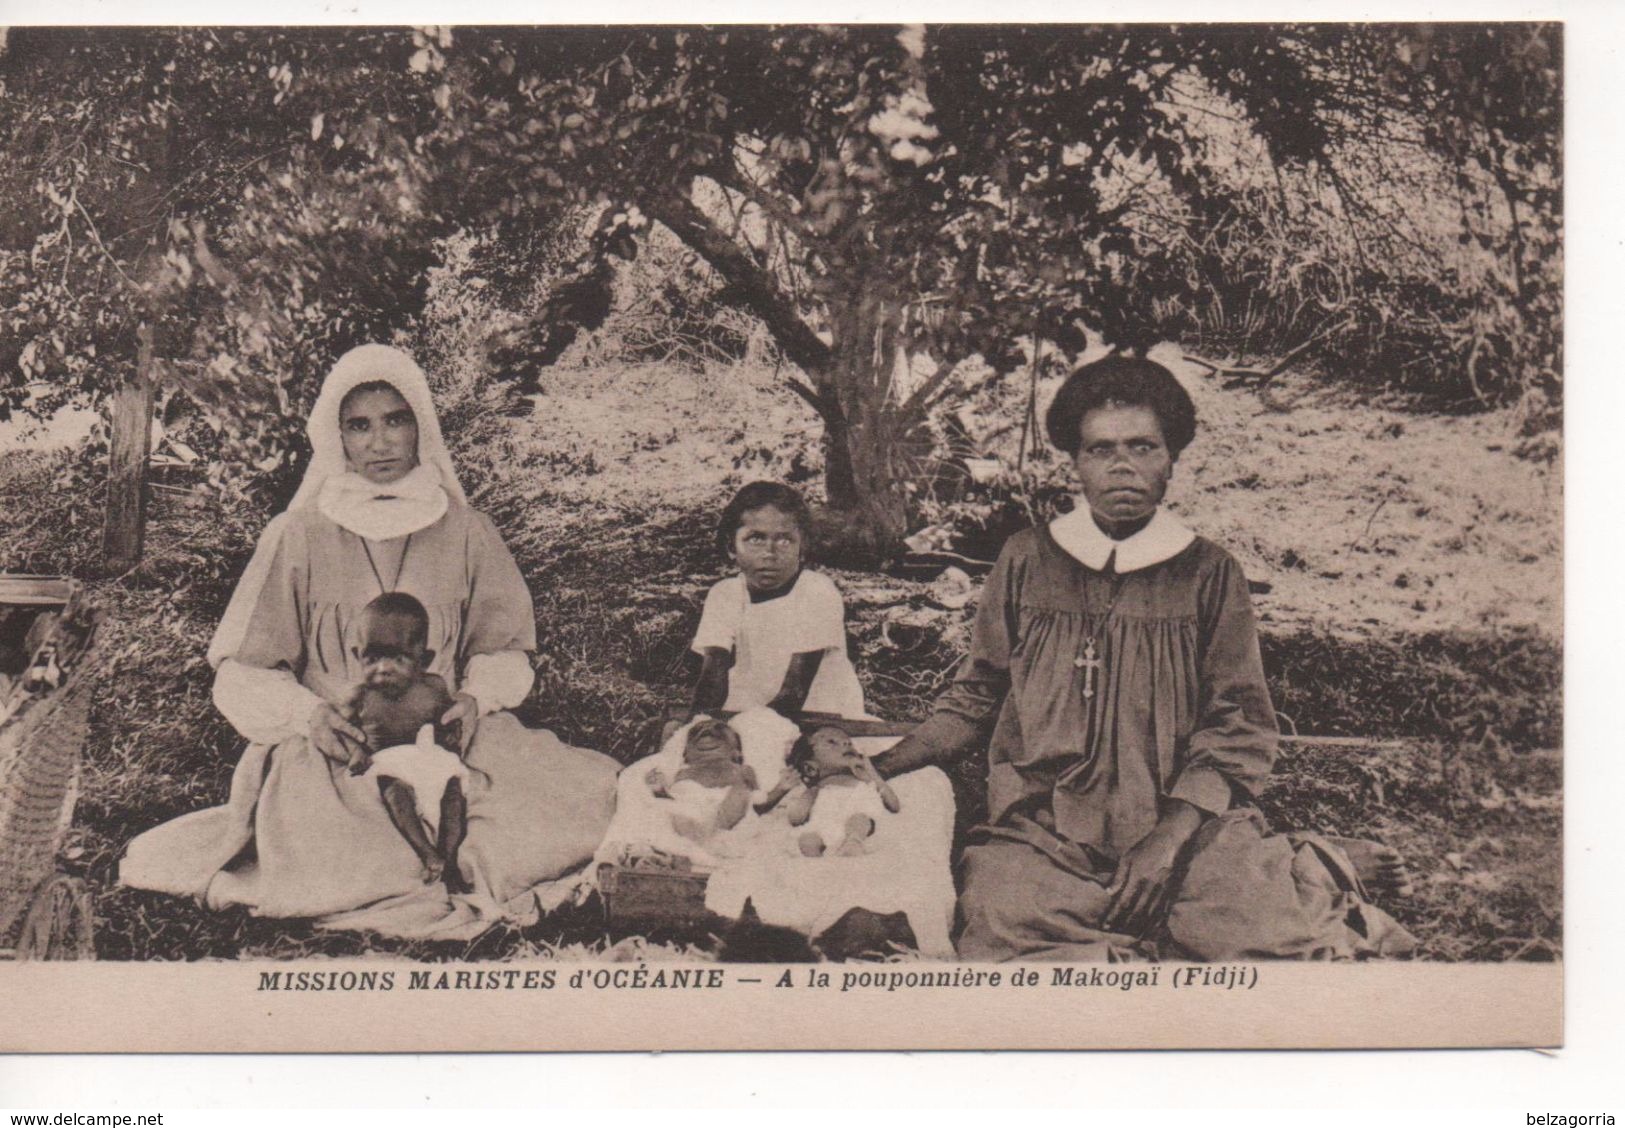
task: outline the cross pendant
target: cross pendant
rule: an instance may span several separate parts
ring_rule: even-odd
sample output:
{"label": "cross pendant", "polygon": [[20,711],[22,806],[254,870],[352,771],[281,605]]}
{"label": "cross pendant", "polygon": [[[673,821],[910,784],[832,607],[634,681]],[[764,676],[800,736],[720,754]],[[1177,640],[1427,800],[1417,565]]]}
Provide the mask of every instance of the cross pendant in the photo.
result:
{"label": "cross pendant", "polygon": [[1091,638],[1086,641],[1084,653],[1082,657],[1075,658],[1074,663],[1075,667],[1084,670],[1084,683],[1082,691],[1083,698],[1087,701],[1092,699],[1095,692],[1094,685],[1096,672],[1103,664],[1102,660],[1096,656],[1095,641]]}

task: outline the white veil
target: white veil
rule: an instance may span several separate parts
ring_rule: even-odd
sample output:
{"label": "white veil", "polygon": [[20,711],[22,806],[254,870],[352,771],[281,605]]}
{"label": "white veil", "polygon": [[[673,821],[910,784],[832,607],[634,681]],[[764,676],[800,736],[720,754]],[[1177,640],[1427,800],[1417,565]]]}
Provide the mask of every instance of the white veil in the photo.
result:
{"label": "white veil", "polygon": [[[358,346],[342,356],[325,379],[306,426],[313,456],[288,511],[317,508],[359,535],[376,538],[399,535],[427,525],[444,513],[450,498],[466,506],[466,498],[445,445],[425,375],[407,353],[376,343]],[[348,469],[339,428],[339,412],[344,397],[356,387],[376,380],[395,387],[413,411],[417,425],[419,467],[386,488],[393,498],[379,498],[380,489]],[[273,554],[267,546],[275,543],[285,514],[272,520],[237,588],[210,645],[209,660],[214,667],[237,653],[270,570]]]}
{"label": "white veil", "polygon": [[418,458],[420,465],[435,470],[442,488],[451,499],[466,506],[467,500],[454,469],[440,429],[426,377],[417,364],[403,350],[371,342],[349,350],[338,361],[325,379],[306,426],[313,456],[299,488],[288,508],[292,510],[315,507],[326,482],[348,472],[339,426],[339,410],[345,396],[357,386],[376,381],[388,383],[400,393],[414,412],[418,430]]}

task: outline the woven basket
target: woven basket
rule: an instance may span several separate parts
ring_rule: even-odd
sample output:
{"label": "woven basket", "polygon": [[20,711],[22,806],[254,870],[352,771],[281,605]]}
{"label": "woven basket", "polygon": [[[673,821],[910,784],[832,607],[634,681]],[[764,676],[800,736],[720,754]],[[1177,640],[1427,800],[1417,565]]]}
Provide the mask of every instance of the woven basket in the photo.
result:
{"label": "woven basket", "polygon": [[[81,754],[88,734],[91,678],[82,676],[94,632],[94,616],[82,605],[76,588],[63,608],[61,620],[44,641],[61,655],[62,682],[55,687],[27,691],[20,685],[13,688],[4,703],[11,713],[0,726],[0,945],[10,945],[36,891],[55,873],[57,856],[72,818],[78,788]],[[0,585],[0,602],[5,602],[5,589]]]}
{"label": "woven basket", "polygon": [[605,862],[598,870],[599,888],[608,922],[614,928],[648,929],[655,928],[680,928],[706,921],[711,915],[704,905],[708,875],[701,873],[629,868]]}

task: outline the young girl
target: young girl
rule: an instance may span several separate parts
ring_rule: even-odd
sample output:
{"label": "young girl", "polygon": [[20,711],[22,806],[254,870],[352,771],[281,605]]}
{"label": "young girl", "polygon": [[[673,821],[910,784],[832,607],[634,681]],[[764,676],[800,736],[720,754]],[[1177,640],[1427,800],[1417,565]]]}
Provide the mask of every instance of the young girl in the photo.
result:
{"label": "young girl", "polygon": [[842,596],[829,577],[803,569],[803,551],[811,518],[806,503],[795,490],[777,483],[761,481],[744,486],[723,510],[718,529],[718,545],[739,568],[739,574],[718,582],[708,594],[692,649],[703,658],[693,704],[694,712],[721,709],[741,711],[764,704],[783,714],[806,710],[861,718],[865,713],[861,688],[847,654]]}

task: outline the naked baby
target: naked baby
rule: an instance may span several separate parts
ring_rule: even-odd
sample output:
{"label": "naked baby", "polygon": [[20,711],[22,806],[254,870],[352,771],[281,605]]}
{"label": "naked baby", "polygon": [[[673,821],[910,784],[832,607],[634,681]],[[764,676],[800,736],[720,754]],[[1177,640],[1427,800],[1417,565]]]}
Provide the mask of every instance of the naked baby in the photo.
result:
{"label": "naked baby", "polygon": [[788,805],[787,814],[792,827],[802,828],[795,839],[801,854],[815,858],[828,852],[843,856],[867,853],[867,839],[876,832],[880,815],[900,812],[901,804],[893,788],[879,776],[869,759],[857,750],[848,734],[838,727],[823,726],[795,741],[784,777],[755,809],[764,814],[798,787],[803,789]]}
{"label": "naked baby", "polygon": [[363,610],[360,643],[355,652],[364,674],[345,708],[346,718],[366,734],[367,748],[353,747],[348,769],[355,775],[371,773],[377,780],[389,818],[420,859],[425,884],[443,879],[448,892],[465,893],[473,891],[460,872],[457,855],[467,831],[466,788],[472,773],[460,757],[442,747],[437,738],[438,721],[455,702],[443,678],[426,670],[435,653],[427,648],[428,614],[417,599],[400,591],[379,595]]}
{"label": "naked baby", "polygon": [[724,720],[703,715],[690,725],[685,736],[681,768],[670,778],[659,768],[651,769],[645,779],[655,797],[674,800],[678,806],[671,816],[672,828],[684,837],[701,844],[720,831],[732,829],[744,818],[757,785],[755,773],[743,760],[741,740],[737,732]]}

